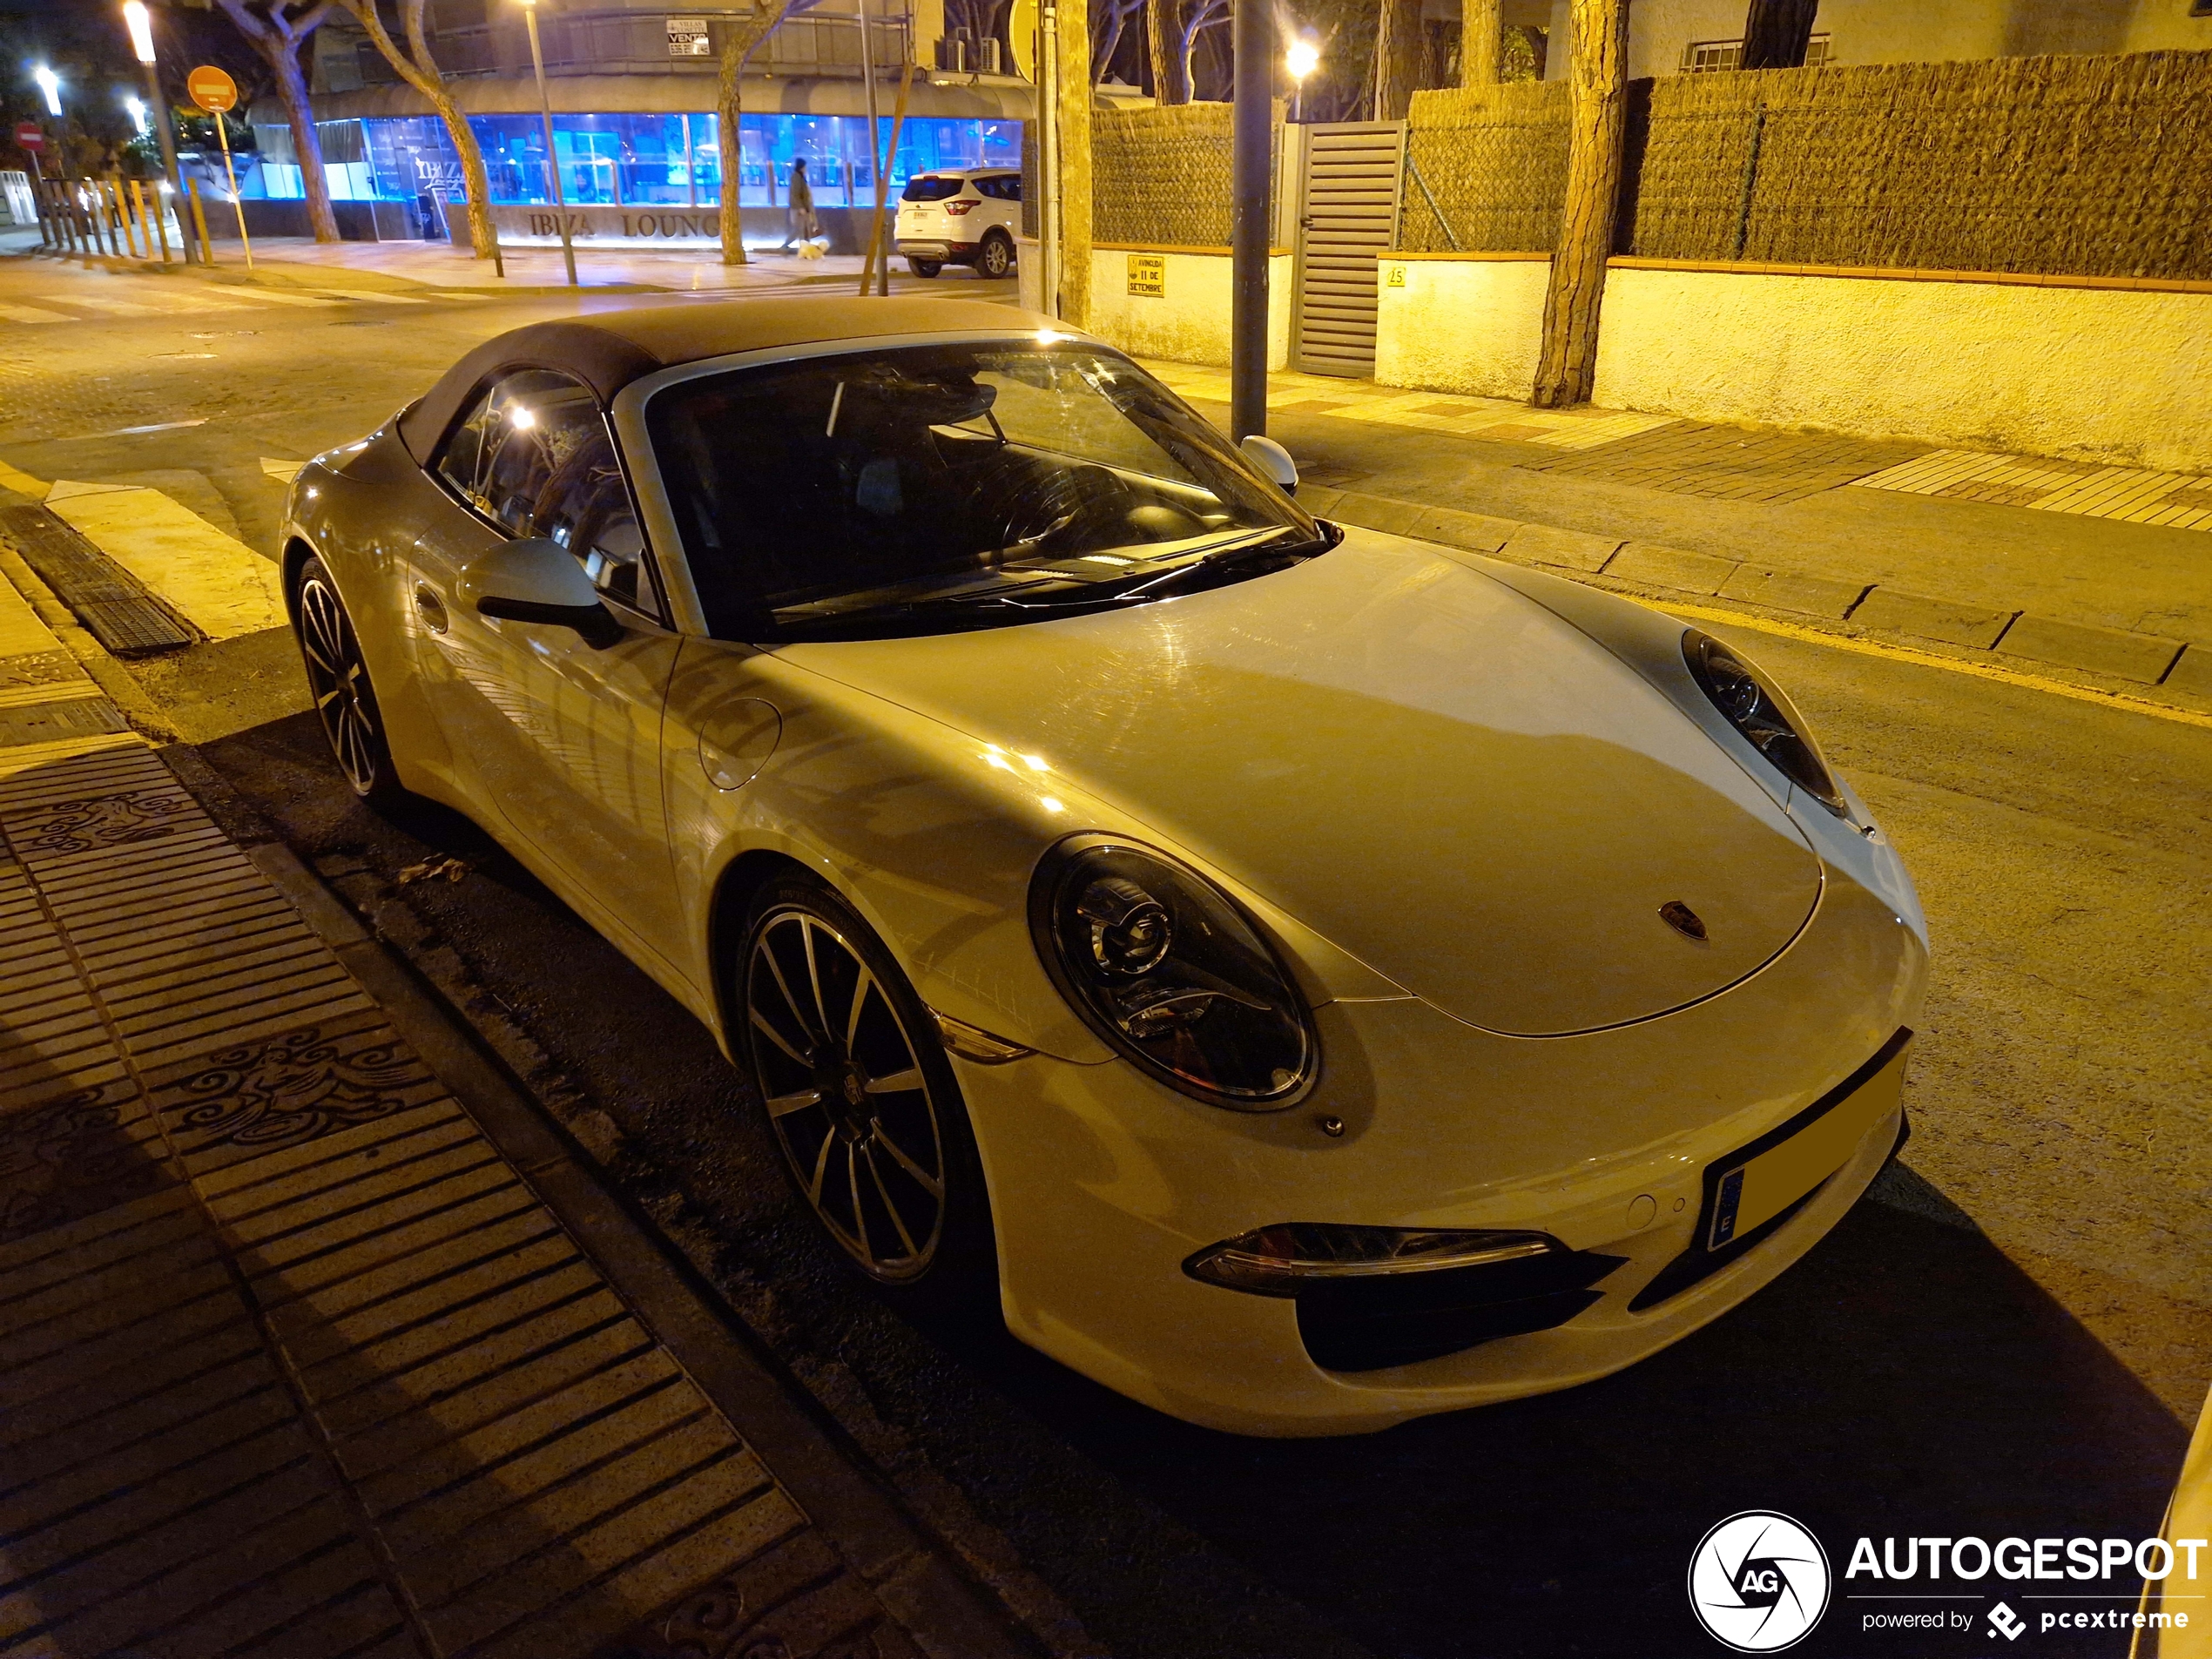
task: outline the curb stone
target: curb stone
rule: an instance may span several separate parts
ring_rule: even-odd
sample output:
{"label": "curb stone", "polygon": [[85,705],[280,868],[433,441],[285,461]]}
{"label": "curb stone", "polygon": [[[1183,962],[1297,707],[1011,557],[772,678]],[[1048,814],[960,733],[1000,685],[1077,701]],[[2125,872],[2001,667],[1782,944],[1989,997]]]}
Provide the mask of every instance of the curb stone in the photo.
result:
{"label": "curb stone", "polygon": [[1720,598],[1764,609],[1851,624],[2134,683],[2166,687],[2190,697],[2212,697],[2212,642],[2188,642],[2161,635],[2058,620],[1845,579],[1763,569],[1723,557],[1651,543],[1627,542],[1569,529],[1523,523],[1354,492],[1313,487],[1300,493],[1299,502],[1309,512],[1390,534],[1420,537],[1519,563],[1563,570],[1640,589]]}

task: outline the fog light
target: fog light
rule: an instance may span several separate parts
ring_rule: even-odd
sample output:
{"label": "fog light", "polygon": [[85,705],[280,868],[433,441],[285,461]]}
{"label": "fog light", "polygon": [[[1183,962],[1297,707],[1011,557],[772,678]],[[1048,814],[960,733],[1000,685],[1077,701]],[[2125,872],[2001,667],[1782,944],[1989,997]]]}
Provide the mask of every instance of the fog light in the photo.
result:
{"label": "fog light", "polygon": [[1184,1264],[1193,1278],[1235,1290],[1267,1296],[1295,1297],[1305,1288],[1326,1281],[1425,1273],[1488,1265],[1567,1251],[1548,1235],[1527,1232],[1447,1230],[1417,1230],[1312,1223],[1285,1223],[1258,1229],[1200,1251]]}

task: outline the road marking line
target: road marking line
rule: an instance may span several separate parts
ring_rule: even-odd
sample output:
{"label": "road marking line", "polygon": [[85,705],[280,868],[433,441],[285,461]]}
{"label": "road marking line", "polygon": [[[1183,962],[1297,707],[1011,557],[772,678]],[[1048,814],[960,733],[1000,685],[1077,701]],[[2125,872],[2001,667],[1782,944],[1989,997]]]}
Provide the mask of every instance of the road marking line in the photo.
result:
{"label": "road marking line", "polygon": [[54,303],[80,307],[125,316],[152,317],[165,314],[160,308],[132,301],[105,297],[72,294],[46,293],[38,296]]}
{"label": "road marking line", "polygon": [[1671,616],[1739,626],[1760,632],[1870,657],[1931,667],[2185,725],[2212,729],[2212,714],[2174,707],[2128,694],[2077,685],[1991,664],[1951,658],[1933,653],[1859,637],[1832,634],[1806,626],[1703,606],[1679,604],[1655,598],[1645,602]]}
{"label": "road marking line", "polygon": [[207,423],[208,416],[189,420],[133,426],[91,435],[83,435],[93,438],[124,435],[133,435],[161,431],[190,428]]}
{"label": "road marking line", "polygon": [[0,303],[0,317],[18,322],[37,324],[75,321],[80,319],[60,313],[33,307]]}
{"label": "road marking line", "polygon": [[287,620],[278,567],[158,490],[144,487],[111,487],[58,480],[46,500],[50,508],[214,641],[283,626]]}
{"label": "road marking line", "polygon": [[46,482],[18,470],[0,462],[0,487],[42,499],[48,490]]}
{"label": "road marking line", "polygon": [[420,305],[427,302],[421,299],[374,291],[337,290],[323,287],[314,291],[347,302],[354,301],[395,305]]}
{"label": "road marking line", "polygon": [[320,307],[334,307],[341,301],[307,293],[283,291],[256,287],[250,293],[250,300],[254,302],[268,302]]}
{"label": "road marking line", "polygon": [[260,462],[260,469],[266,476],[289,484],[307,463],[303,462],[262,457]]}

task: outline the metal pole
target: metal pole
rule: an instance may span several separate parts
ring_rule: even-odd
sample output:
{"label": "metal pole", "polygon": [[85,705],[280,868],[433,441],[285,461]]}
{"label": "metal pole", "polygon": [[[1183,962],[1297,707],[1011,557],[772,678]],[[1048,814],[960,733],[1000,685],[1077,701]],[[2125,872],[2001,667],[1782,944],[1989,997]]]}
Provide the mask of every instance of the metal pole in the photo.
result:
{"label": "metal pole", "polygon": [[214,114],[230,192],[240,235],[243,253],[247,270],[251,273],[254,267],[252,252],[226,135],[226,125],[222,112],[218,111]]}
{"label": "metal pole", "polygon": [[[875,226],[872,233],[872,246],[880,238],[884,209],[887,198],[889,158],[884,152],[884,133],[881,127],[873,51],[873,33],[867,0],[858,0],[866,104],[870,128],[869,151],[874,176]],[[880,293],[887,294],[887,248],[880,274]]]}
{"label": "metal pole", "polygon": [[1271,11],[1258,0],[1233,0],[1232,284],[1231,435],[1234,440],[1266,432],[1270,222],[1269,202],[1272,64]]}
{"label": "metal pole", "polygon": [[546,153],[546,164],[556,212],[568,283],[572,287],[579,286],[563,188],[559,171],[535,5],[525,3],[524,10],[536,85],[539,95]]}
{"label": "metal pole", "polygon": [[[172,111],[160,91],[155,63],[142,64],[150,108],[159,136],[165,178],[180,210],[183,203],[182,186],[173,137]],[[179,211],[179,241],[185,263],[197,262],[190,237],[185,233]],[[165,260],[166,239],[165,226],[162,233]],[[165,207],[158,192],[157,207]]]}
{"label": "metal pole", "polygon": [[29,152],[32,165],[34,179],[34,199],[38,206],[38,217],[42,237],[42,246],[58,245],[58,235],[49,231],[49,222],[53,218],[37,148],[32,148]]}
{"label": "metal pole", "polygon": [[1044,0],[1039,10],[1040,40],[1037,57],[1036,99],[1041,130],[1039,137],[1039,248],[1042,257],[1040,299],[1047,315],[1060,317],[1061,209],[1059,199],[1058,20],[1055,0]]}
{"label": "metal pole", "polygon": [[685,168],[687,179],[687,207],[695,211],[698,206],[696,169],[692,133],[689,112],[681,116]]}

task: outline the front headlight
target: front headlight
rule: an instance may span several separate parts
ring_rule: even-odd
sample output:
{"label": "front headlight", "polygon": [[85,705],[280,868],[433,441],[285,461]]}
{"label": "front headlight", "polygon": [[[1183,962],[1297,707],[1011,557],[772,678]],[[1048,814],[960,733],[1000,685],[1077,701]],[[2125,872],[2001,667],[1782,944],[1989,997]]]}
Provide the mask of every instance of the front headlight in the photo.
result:
{"label": "front headlight", "polygon": [[1848,817],[1849,810],[1841,792],[1802,718],[1777,685],[1730,648],[1692,628],[1683,634],[1683,649],[1688,668],[1711,702],[1770,764],[1794,785],[1839,817]]}
{"label": "front headlight", "polygon": [[1227,896],[1202,877],[1154,852],[1110,837],[1073,837],[1049,852],[1033,880],[1029,909],[1033,935],[1049,972],[1079,1015],[1108,1042],[1161,1081],[1207,1103],[1243,1110],[1268,1110],[1290,1105],[1307,1093],[1318,1071],[1318,1044],[1293,983],[1264,941]]}

